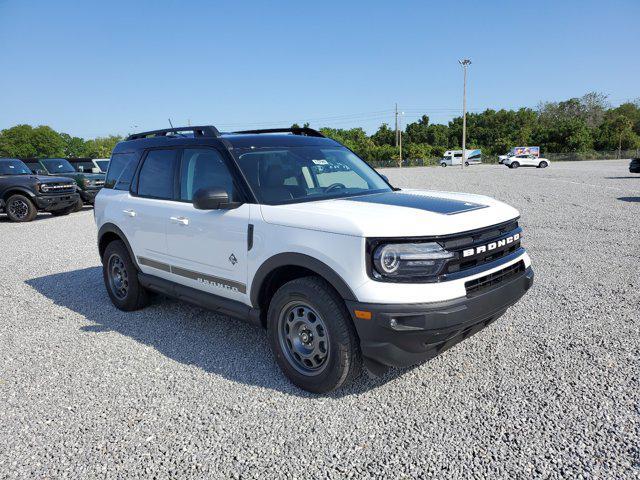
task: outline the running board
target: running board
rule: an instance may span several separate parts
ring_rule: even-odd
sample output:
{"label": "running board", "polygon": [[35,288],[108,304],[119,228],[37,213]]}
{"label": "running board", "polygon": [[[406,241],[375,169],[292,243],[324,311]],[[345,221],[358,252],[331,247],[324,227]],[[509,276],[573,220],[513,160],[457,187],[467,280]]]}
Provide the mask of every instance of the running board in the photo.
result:
{"label": "running board", "polygon": [[141,285],[149,290],[175,298],[209,310],[243,320],[253,325],[262,326],[261,320],[260,309],[249,306],[241,302],[233,300],[185,286],[162,278],[140,272],[138,272],[138,279]]}

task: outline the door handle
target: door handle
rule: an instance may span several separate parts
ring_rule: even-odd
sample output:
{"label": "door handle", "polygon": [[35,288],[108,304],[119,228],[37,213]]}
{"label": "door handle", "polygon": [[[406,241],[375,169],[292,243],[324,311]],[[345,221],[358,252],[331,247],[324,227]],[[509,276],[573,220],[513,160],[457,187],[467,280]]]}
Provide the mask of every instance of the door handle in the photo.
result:
{"label": "door handle", "polygon": [[136,212],[135,211],[131,209],[126,209],[128,210],[123,210],[123,213],[128,216],[130,217],[134,217],[136,216]]}
{"label": "door handle", "polygon": [[170,220],[176,223],[186,226],[189,224],[189,219],[185,217],[170,217]]}

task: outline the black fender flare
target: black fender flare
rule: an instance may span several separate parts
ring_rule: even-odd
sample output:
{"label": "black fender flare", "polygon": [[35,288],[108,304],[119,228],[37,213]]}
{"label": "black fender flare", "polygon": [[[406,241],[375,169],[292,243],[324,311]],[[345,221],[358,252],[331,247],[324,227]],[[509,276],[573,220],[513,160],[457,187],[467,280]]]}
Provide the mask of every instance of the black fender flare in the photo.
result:
{"label": "black fender flare", "polygon": [[29,189],[23,186],[14,186],[9,188],[2,192],[2,198],[7,198],[12,195],[17,193],[21,194],[25,194],[31,199],[35,199],[36,195]]}
{"label": "black fender flare", "polygon": [[273,256],[264,261],[255,274],[251,283],[250,294],[251,305],[257,306],[259,302],[259,294],[264,282],[270,273],[279,267],[290,266],[296,266],[305,268],[312,271],[322,277],[327,281],[335,288],[342,298],[346,300],[357,301],[356,296],[346,282],[330,267],[321,261],[308,255],[291,252],[285,252]]}
{"label": "black fender flare", "polygon": [[137,259],[132,250],[131,246],[124,233],[119,227],[112,223],[104,223],[100,228],[98,232],[98,243],[99,253],[102,261],[102,253],[100,246],[102,239],[106,234],[115,234],[122,240],[126,247],[130,257],[139,272],[140,268],[138,264]]}

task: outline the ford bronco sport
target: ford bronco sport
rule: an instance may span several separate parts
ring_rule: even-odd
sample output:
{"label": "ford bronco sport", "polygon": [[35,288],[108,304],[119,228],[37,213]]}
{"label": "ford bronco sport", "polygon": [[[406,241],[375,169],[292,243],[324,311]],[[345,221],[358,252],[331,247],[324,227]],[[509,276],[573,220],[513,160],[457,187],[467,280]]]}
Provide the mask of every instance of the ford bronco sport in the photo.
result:
{"label": "ford bronco sport", "polygon": [[408,367],[430,358],[494,322],[529,289],[534,279],[530,260],[522,245],[518,211],[486,196],[398,189],[346,147],[309,128],[276,129],[221,133],[213,126],[159,130],[132,135],[114,148],[105,187],[96,198],[95,217],[98,229],[98,245],[107,292],[115,306],[128,312],[145,306],[149,291],[158,292],[264,326],[278,365],[295,385],[314,392],[326,392],[342,386],[357,375],[363,365],[378,374],[390,367]]}
{"label": "ford bronco sport", "polygon": [[[27,164],[37,173],[39,172],[44,174],[67,177],[75,181],[80,198],[76,205],[76,210],[80,210],[84,204],[93,205],[96,195],[104,185],[105,175],[101,173],[91,173],[91,170],[79,171],[66,159],[62,158],[46,158],[33,161]],[[87,166],[92,164],[90,161]]]}
{"label": "ford bronco sport", "polygon": [[17,222],[28,222],[34,219],[39,211],[46,211],[56,216],[70,214],[73,210],[78,197],[74,183],[67,178],[61,177],[39,176],[33,175],[31,171],[21,160],[13,158],[0,158],[0,212],[4,211],[10,220]]}

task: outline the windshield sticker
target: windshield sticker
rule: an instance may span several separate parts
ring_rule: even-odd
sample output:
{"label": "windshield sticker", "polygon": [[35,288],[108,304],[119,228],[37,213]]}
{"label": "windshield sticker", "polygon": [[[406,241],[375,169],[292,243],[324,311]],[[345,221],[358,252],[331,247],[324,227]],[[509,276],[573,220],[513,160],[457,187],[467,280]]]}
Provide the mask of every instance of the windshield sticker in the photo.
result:
{"label": "windshield sticker", "polygon": [[312,162],[317,165],[328,165],[329,163],[327,160],[323,159],[312,159]]}

